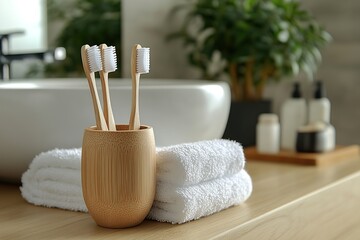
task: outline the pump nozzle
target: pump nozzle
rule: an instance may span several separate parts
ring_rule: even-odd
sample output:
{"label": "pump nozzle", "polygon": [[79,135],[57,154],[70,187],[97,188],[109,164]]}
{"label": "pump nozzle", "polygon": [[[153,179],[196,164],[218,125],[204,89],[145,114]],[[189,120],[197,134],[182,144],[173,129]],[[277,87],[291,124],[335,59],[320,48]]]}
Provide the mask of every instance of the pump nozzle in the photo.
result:
{"label": "pump nozzle", "polygon": [[299,82],[295,82],[293,86],[293,90],[291,96],[293,98],[301,98],[302,96],[300,88],[300,86]]}
{"label": "pump nozzle", "polygon": [[317,80],[315,84],[314,98],[317,99],[326,97],[326,92],[322,81],[321,80]]}

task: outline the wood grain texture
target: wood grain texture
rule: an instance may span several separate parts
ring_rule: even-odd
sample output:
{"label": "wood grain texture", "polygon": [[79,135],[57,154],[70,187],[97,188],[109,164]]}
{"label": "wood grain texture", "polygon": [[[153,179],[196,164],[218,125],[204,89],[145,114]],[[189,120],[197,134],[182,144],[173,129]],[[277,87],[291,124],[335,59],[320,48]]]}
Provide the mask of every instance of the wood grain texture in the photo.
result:
{"label": "wood grain texture", "polygon": [[116,131],[116,126],[114,118],[111,104],[109,88],[108,79],[108,72],[105,71],[105,65],[104,67],[106,61],[112,61],[109,59],[105,59],[105,54],[104,52],[107,47],[107,45],[106,44],[102,44],[99,46],[102,58],[103,70],[100,71],[100,76],[102,88],[103,103],[104,113],[104,117],[108,127],[108,130],[112,131]]}
{"label": "wood grain texture", "polygon": [[140,75],[137,71],[137,50],[141,48],[141,45],[137,44],[136,44],[132,47],[131,60],[131,67],[132,87],[132,101],[130,117],[129,124],[129,129],[131,130],[135,130],[139,129],[140,125],[139,106],[139,87]]}
{"label": "wood grain texture", "polygon": [[[328,187],[347,176],[360,171],[360,159],[355,159],[319,168],[308,166],[288,164],[283,164],[255,161],[247,163],[246,167],[253,180],[254,191],[251,197],[243,204],[225,210],[207,217],[188,223],[180,225],[174,225],[146,220],[136,227],[123,229],[111,229],[98,227],[88,214],[34,206],[25,202],[22,198],[18,186],[0,184],[0,239],[51,239],[55,238],[60,239],[182,239],[209,239],[213,238],[226,239],[242,239],[243,232],[236,231],[240,228],[276,212],[306,196],[310,200],[319,195],[312,193]],[[314,227],[304,232],[304,225],[292,223],[288,225],[297,239],[339,239],[335,233],[343,232],[345,236],[357,236],[359,223],[347,210],[341,216],[342,221],[334,225],[334,230],[329,232],[328,238],[306,238],[307,234],[319,237],[325,230],[320,227]],[[300,212],[306,220],[312,209],[327,212],[329,200],[325,196],[327,201],[312,208]],[[339,210],[346,208],[354,209],[352,215],[356,213],[360,206],[359,201],[347,201],[339,206]],[[253,233],[259,240],[262,235],[268,236],[274,228],[266,228],[266,233],[255,229]],[[283,221],[279,222],[275,219],[268,219],[265,223],[269,224],[273,221],[277,222],[274,226],[281,228],[280,224],[284,224],[290,221]],[[333,221],[330,214],[320,218]],[[350,179],[348,180],[357,187],[357,183]],[[351,198],[351,190],[346,194]],[[347,184],[340,188],[349,188]],[[335,192],[339,191],[335,187]]]}
{"label": "wood grain texture", "polygon": [[359,239],[360,235],[360,229],[358,226],[360,223],[360,215],[356,213],[359,209],[360,197],[360,171],[346,178],[332,184],[324,188],[309,194],[290,203],[261,216],[245,224],[231,230],[218,237],[220,239],[237,239],[241,237],[242,240],[251,240],[255,239],[260,240],[277,239],[281,240],[296,239]]}
{"label": "wood grain texture", "polygon": [[269,154],[261,153],[257,152],[256,147],[249,147],[245,149],[245,155],[248,161],[249,160],[263,161],[276,162],[289,163],[307,165],[311,165],[322,166],[339,162],[353,158],[358,158],[360,155],[360,149],[358,145],[353,145],[349,146],[337,146],[335,150],[329,152],[323,153],[299,153],[291,151],[282,150],[276,154]]}
{"label": "wood grain texture", "polygon": [[85,202],[90,214],[98,225],[105,227],[116,228],[130,227],[141,223],[149,212],[154,200],[156,184],[156,168],[155,145],[152,127],[142,126],[140,130],[132,131],[128,131],[128,125],[117,125],[117,132],[101,131],[97,131],[93,129],[85,129],[83,142],[82,155],[82,165],[81,169],[82,177],[82,185]]}

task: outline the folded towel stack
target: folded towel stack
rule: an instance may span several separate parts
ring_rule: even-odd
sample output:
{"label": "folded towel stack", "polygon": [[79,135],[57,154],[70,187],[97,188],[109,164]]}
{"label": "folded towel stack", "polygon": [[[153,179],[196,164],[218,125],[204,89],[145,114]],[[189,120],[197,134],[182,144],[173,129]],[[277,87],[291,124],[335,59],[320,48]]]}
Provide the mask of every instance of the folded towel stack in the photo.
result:
{"label": "folded towel stack", "polygon": [[87,211],[85,203],[83,199],[81,183],[81,149],[56,149],[37,155],[30,165],[28,170],[23,174],[21,191],[23,197],[29,202],[36,205],[50,207],[54,207],[76,211]]}
{"label": "folded towel stack", "polygon": [[[182,223],[203,217],[240,203],[246,200],[252,192],[252,184],[251,179],[244,169],[245,160],[242,147],[238,143],[227,140],[211,140],[165,147],[157,149],[157,189],[154,204],[148,216],[149,219],[174,223]],[[81,181],[81,149],[56,149],[42,154],[35,157],[28,170],[23,174],[21,191],[24,198],[29,202],[39,206],[54,207],[76,211],[88,211],[82,196]]]}
{"label": "folded towel stack", "polygon": [[154,204],[147,218],[166,222],[177,223],[182,223],[215,213],[231,206],[239,204],[247,199],[250,195],[252,191],[252,184],[251,179],[244,169],[245,160],[243,150],[239,143],[227,140],[219,139],[218,140],[202,141],[194,143],[182,144],[158,149],[157,154],[157,189]]}

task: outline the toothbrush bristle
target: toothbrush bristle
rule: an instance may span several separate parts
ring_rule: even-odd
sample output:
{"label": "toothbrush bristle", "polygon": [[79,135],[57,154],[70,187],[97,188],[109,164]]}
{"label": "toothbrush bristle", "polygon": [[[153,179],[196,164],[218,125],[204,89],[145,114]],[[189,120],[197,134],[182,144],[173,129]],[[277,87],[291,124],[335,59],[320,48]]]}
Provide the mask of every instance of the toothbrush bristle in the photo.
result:
{"label": "toothbrush bristle", "polygon": [[95,45],[90,47],[87,50],[87,55],[89,66],[91,72],[97,72],[102,70],[101,54],[100,50],[98,46]]}
{"label": "toothbrush bristle", "polygon": [[114,72],[117,68],[117,62],[116,51],[114,46],[110,46],[104,49],[103,64],[103,68],[105,72]]}
{"label": "toothbrush bristle", "polygon": [[137,55],[136,60],[137,70],[136,68],[137,73],[143,74],[144,73],[149,73],[150,69],[150,48],[141,48],[137,49]]}

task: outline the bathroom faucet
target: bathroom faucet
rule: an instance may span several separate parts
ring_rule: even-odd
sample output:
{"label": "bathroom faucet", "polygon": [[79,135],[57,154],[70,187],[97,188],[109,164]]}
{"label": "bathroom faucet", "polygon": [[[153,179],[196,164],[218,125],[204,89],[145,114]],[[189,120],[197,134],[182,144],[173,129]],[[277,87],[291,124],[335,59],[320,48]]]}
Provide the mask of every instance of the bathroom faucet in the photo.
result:
{"label": "bathroom faucet", "polygon": [[43,61],[46,63],[51,63],[56,60],[60,61],[66,59],[66,52],[65,48],[59,47],[52,50],[41,51],[37,52],[17,53],[9,53],[9,40],[10,36],[20,34],[24,34],[24,31],[18,30],[20,31],[13,31],[2,33],[0,33],[0,80],[7,80],[11,79],[11,65],[12,61],[15,61],[27,59],[38,59]]}

